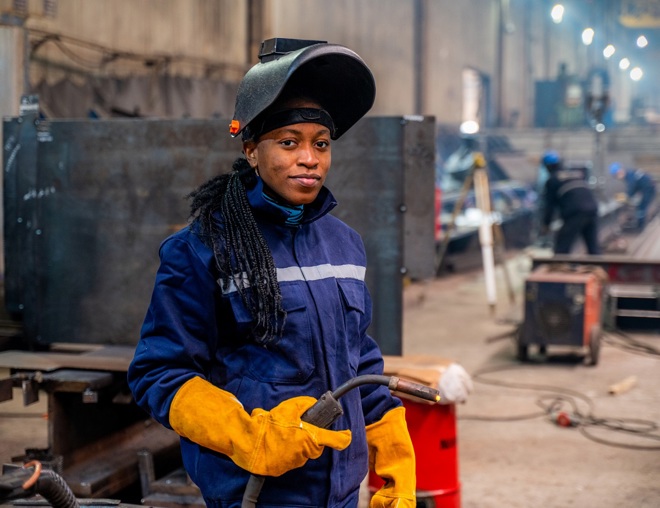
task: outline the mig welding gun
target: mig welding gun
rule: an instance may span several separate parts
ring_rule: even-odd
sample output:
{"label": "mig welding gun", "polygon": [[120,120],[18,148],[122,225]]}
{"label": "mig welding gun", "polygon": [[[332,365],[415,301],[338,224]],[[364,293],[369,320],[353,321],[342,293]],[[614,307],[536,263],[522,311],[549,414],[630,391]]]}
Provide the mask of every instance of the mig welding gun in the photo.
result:
{"label": "mig welding gun", "polygon": [[[183,384],[175,394],[170,407],[169,420],[172,428],[180,435],[205,447],[228,456],[238,466],[252,473],[244,495],[242,507],[254,507],[266,476],[280,476],[288,471],[302,466],[310,459],[319,458],[326,446],[341,451],[348,447],[351,441],[351,430],[331,430],[327,428],[344,413],[338,399],[350,390],[366,384],[377,384],[386,386],[391,390],[436,403],[441,399],[438,390],[393,376],[365,375],[352,378],[334,391],[328,391],[318,399],[306,395],[287,399],[268,411],[257,407],[249,414],[233,394],[217,387],[200,377],[194,377]],[[376,456],[372,469],[377,473],[390,470],[392,466],[389,447],[383,446],[383,442],[406,439],[400,446],[412,449],[409,435],[395,430],[405,426],[404,408],[395,408],[386,413],[381,420],[365,427],[371,456]],[[380,490],[393,489],[373,496],[395,494],[403,499],[400,489],[414,502],[414,485],[397,485],[393,482]],[[397,459],[395,469],[414,467],[414,454],[410,452],[408,462],[404,463]],[[221,427],[215,425],[218,420],[226,423]]]}
{"label": "mig welding gun", "polygon": [[[301,420],[321,428],[328,428],[344,413],[338,399],[349,391],[360,386],[368,384],[377,384],[387,386],[391,391],[398,392],[435,403],[439,402],[441,397],[438,390],[407,380],[401,379],[395,376],[373,375],[364,375],[355,377],[343,384],[334,391],[329,391],[322,395],[313,406],[302,415]],[[248,481],[242,502],[241,508],[252,508],[256,507],[257,500],[265,480],[265,476],[255,475],[253,474]]]}

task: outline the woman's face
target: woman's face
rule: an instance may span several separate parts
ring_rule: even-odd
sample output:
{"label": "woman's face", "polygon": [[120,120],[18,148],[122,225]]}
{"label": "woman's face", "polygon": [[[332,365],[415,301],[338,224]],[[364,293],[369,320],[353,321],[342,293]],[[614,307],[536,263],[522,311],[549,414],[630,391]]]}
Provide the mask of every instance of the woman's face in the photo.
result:
{"label": "woman's face", "polygon": [[282,127],[264,134],[256,141],[245,142],[243,147],[247,159],[251,166],[255,168],[265,184],[265,192],[270,195],[275,194],[274,198],[278,198],[291,205],[309,204],[315,200],[324,183],[331,164],[330,130],[321,124],[311,123],[300,123]]}

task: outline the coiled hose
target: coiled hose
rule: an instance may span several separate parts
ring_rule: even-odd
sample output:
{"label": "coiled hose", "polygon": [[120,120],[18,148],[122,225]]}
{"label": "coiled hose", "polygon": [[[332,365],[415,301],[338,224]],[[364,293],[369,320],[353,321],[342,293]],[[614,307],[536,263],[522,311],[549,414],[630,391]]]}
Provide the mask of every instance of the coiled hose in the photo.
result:
{"label": "coiled hose", "polygon": [[6,474],[0,476],[0,501],[29,497],[39,494],[54,508],[80,508],[79,502],[63,478],[52,470],[43,470],[40,461],[30,461],[22,467],[18,467]]}

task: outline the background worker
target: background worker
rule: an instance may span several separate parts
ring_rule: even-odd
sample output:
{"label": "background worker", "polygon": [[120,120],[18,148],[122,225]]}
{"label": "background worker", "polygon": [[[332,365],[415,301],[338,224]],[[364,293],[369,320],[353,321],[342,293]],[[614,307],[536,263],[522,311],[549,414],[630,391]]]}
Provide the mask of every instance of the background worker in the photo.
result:
{"label": "background worker", "polygon": [[343,46],[286,39],[264,41],[259,62],[245,76],[239,86],[230,134],[242,136],[244,157],[237,158],[231,171],[210,180],[192,193],[191,225],[163,241],[153,295],[127,379],[137,403],[162,424],[180,434],[184,465],[209,507],[239,507],[250,475],[266,476],[258,501],[268,507],[357,507],[360,485],[370,468],[387,481],[371,500],[371,507],[415,507],[415,460],[402,403],[384,386],[368,385],[349,391],[340,400],[344,413],[329,431],[301,421],[301,415],[322,395],[360,374],[383,374],[383,358],[375,341],[367,333],[373,308],[365,281],[366,257],[362,240],[355,231],[329,213],[338,204],[324,184],[331,164],[331,142],[342,135],[371,108],[376,95],[372,73],[358,55]]}
{"label": "background worker", "polygon": [[544,200],[543,207],[542,234],[546,234],[557,211],[563,222],[554,239],[554,253],[559,254],[566,254],[570,253],[576,240],[582,238],[589,254],[600,254],[601,250],[598,241],[598,205],[595,195],[589,187],[585,171],[580,169],[565,169],[561,158],[555,150],[545,151],[540,161],[548,171],[548,178],[545,184],[543,196]]}
{"label": "background worker", "polygon": [[635,210],[635,225],[638,230],[643,230],[648,220],[648,210],[656,195],[656,188],[655,183],[651,177],[646,173],[638,169],[626,168],[621,164],[617,162],[610,165],[610,174],[618,180],[625,181],[626,187],[626,194],[627,200],[631,200],[636,196],[640,197]]}

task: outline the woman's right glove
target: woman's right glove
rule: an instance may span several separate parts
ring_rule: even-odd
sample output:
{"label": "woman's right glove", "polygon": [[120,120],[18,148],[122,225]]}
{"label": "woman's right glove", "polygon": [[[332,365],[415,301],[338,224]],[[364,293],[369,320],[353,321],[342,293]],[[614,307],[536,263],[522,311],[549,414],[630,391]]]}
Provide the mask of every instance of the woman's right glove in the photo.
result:
{"label": "woman's right glove", "polygon": [[240,467],[255,475],[268,476],[279,476],[290,470],[303,466],[308,460],[319,457],[326,446],[339,450],[345,449],[351,442],[351,430],[334,431],[323,429],[301,421],[301,415],[317,401],[313,397],[301,396],[286,400],[271,410],[255,409],[249,415],[235,396],[198,377],[194,377],[182,385],[175,395],[170,408],[169,420],[172,427],[178,434],[198,444],[226,455]]}

